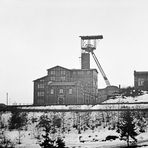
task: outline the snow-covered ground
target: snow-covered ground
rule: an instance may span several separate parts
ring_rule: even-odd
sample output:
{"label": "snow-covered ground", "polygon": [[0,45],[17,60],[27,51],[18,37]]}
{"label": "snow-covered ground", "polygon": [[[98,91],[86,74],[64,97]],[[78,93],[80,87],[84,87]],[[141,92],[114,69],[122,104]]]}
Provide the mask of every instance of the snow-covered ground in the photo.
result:
{"label": "snow-covered ground", "polygon": [[[76,112],[59,112],[57,113],[49,112],[45,114],[47,114],[52,117],[55,113],[58,117],[62,119],[62,125],[65,129],[65,132],[60,132],[59,130],[58,136],[62,137],[64,140],[67,147],[72,148],[117,148],[120,146],[125,146],[128,144],[127,143],[119,138],[115,140],[105,140],[108,135],[121,137],[120,136],[116,131],[116,129],[112,129],[114,124],[117,122],[118,118],[118,112],[80,112],[82,113]],[[36,129],[37,122],[38,122],[39,117],[45,113],[43,112],[28,112],[28,119],[27,130],[22,130],[20,134],[21,140],[21,144],[16,144],[15,147],[18,148],[40,148],[39,144],[39,140],[37,140],[38,135],[42,135],[42,131]],[[91,106],[93,105],[71,106],[67,106],[61,105],[63,106],[53,106],[35,107],[33,108],[44,109],[95,109],[116,108],[120,107],[117,105],[110,105],[112,106],[104,105],[99,105]],[[134,98],[130,97],[125,98],[119,97],[115,99],[111,99],[104,102],[105,103],[128,102],[148,102],[148,94],[146,94]],[[145,132],[140,134],[136,137],[138,141],[138,146],[142,145],[142,148],[148,148],[148,118],[145,118],[147,126],[145,128]],[[19,133],[17,130],[9,131],[7,128],[4,132],[7,138],[14,142],[15,143],[17,143],[19,135]],[[10,112],[6,112],[8,113],[4,113],[1,115],[1,119],[5,124],[9,124],[7,123],[10,117]],[[81,127],[81,133],[78,133],[78,129],[77,129],[72,125],[76,125],[80,127]],[[84,130],[87,121],[90,126],[88,128]],[[37,121],[33,123],[31,121],[32,118],[37,118]],[[136,105],[132,105],[129,107],[139,107],[138,104],[134,104]],[[148,104],[142,104],[142,107],[148,107]],[[34,107],[30,107],[31,109]],[[28,109],[28,107],[25,108]]]}
{"label": "snow-covered ground", "polygon": [[141,102],[148,102],[148,94],[146,93],[144,94],[139,96],[132,98],[134,97],[123,97],[119,96],[114,99],[110,99],[106,101],[102,102],[105,103],[133,103],[138,102],[136,103]]}
{"label": "snow-covered ground", "polygon": [[[122,146],[126,146],[127,144],[125,141],[117,139],[115,140],[111,140],[105,141],[105,138],[109,135],[114,135],[119,136],[119,135],[116,131],[108,130],[106,127],[105,129],[92,131],[90,130],[87,131],[80,134],[76,134],[78,133],[75,131],[71,131],[70,133],[66,133],[62,135],[64,138],[65,143],[67,147],[72,148],[110,148]],[[17,145],[14,147],[19,148],[40,148],[37,139],[34,138],[31,131],[24,131],[20,134],[22,135],[21,142],[22,144]],[[148,148],[148,138],[148,132],[144,133],[143,133],[137,136],[138,144],[139,145],[147,145],[147,146],[144,146],[144,148]],[[7,136],[15,142],[18,136],[18,131],[14,131],[10,132],[7,132]],[[81,139],[79,138],[82,137]]]}
{"label": "snow-covered ground", "polygon": [[[73,113],[69,112],[63,113],[55,113],[49,112],[45,114],[48,114],[49,116],[56,115],[62,119],[63,125],[61,125],[65,127],[65,132],[59,132],[58,135],[59,136],[63,138],[67,147],[72,148],[117,148],[120,146],[126,146],[127,144],[126,142],[122,140],[122,141],[118,138],[115,140],[105,140],[108,135],[121,137],[120,136],[116,131],[116,129],[113,130],[109,129],[117,120],[117,113],[115,112],[105,113],[107,112],[103,112],[81,113]],[[39,119],[40,116],[44,114],[43,112],[39,112],[33,113],[29,112],[31,113],[28,113],[28,119],[27,130],[23,130],[20,132],[21,140],[21,144],[16,144],[15,147],[18,148],[40,148],[38,139],[37,138],[38,135],[42,135],[42,131],[36,129],[36,126],[38,121],[34,123],[30,122],[30,118],[35,118]],[[142,133],[141,133],[137,136],[138,144],[139,145],[147,145],[142,147],[144,148],[148,147],[148,125],[146,128],[146,132]],[[15,143],[17,143],[19,135],[19,132],[16,130],[11,131],[7,130],[5,132],[7,138],[14,142]],[[10,115],[10,113],[6,113],[2,114],[2,119],[6,119],[5,120],[6,125]],[[75,124],[80,125],[81,129],[81,133],[78,134],[78,129],[74,128],[73,125]],[[90,127],[85,130],[84,131],[83,125],[87,122],[89,122]],[[110,116],[109,121],[107,121],[107,116]],[[91,126],[94,126],[94,129],[91,128]],[[146,118],[147,122],[148,124],[148,118],[147,120]],[[104,117],[104,122],[103,120]]]}

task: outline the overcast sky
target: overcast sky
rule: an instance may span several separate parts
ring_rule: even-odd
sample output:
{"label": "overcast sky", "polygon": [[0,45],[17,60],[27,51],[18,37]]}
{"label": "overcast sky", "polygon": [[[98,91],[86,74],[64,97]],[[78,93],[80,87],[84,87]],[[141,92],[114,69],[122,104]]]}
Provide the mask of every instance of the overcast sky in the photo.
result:
{"label": "overcast sky", "polygon": [[[75,68],[80,68],[80,59],[81,53],[80,40],[79,36],[84,35],[103,35],[104,39],[99,42],[95,53],[99,60],[109,80],[112,85],[121,85],[122,87],[134,85],[134,70],[141,71],[148,71],[148,22],[148,0],[0,0],[0,102],[6,103],[6,94],[8,91],[9,97],[9,103],[17,102],[26,103],[33,103],[33,80],[41,77],[47,75],[47,69],[48,69],[57,65],[70,69]],[[104,88],[105,84],[100,73],[98,75],[98,84],[99,88]],[[95,63],[91,57],[91,68],[97,68]]]}

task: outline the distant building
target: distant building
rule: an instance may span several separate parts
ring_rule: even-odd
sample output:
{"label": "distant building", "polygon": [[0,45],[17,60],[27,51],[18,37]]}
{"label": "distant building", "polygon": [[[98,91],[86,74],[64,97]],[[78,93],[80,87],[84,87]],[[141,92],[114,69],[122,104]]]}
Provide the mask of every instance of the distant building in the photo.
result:
{"label": "distant building", "polygon": [[134,71],[134,86],[136,89],[147,90],[148,90],[148,71]]}
{"label": "distant building", "polygon": [[107,86],[107,87],[102,89],[98,89],[98,102],[96,103],[100,103],[108,99],[113,98],[118,94],[119,94],[119,88],[116,86]]}
{"label": "distant building", "polygon": [[96,69],[68,69],[60,66],[56,66],[47,70],[48,74],[45,76],[38,79],[34,80],[34,105],[42,105],[61,104],[94,104],[97,102],[98,88],[98,73]]}

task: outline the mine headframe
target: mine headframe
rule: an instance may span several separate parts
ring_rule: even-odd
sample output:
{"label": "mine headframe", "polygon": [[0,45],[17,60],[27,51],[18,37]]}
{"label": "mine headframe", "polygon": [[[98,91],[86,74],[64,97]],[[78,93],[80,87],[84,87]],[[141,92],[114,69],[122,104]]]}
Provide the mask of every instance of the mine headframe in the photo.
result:
{"label": "mine headframe", "polygon": [[103,69],[96,56],[94,52],[95,48],[96,50],[97,43],[96,45],[97,40],[103,39],[103,36],[102,35],[99,35],[95,36],[80,36],[81,40],[81,49],[82,51],[80,52],[85,53],[83,52],[87,53],[91,53],[97,65],[100,72],[101,73],[104,80],[107,86],[110,86],[110,83]]}

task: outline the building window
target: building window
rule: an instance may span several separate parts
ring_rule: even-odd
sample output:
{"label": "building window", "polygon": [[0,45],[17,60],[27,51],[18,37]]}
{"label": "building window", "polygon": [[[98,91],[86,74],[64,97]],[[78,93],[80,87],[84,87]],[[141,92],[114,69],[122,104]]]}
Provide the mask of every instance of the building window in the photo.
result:
{"label": "building window", "polygon": [[44,84],[38,84],[38,88],[44,88]]}
{"label": "building window", "polygon": [[44,96],[44,92],[41,92],[41,96]]}
{"label": "building window", "polygon": [[73,88],[69,89],[69,94],[72,94],[72,89]]}
{"label": "building window", "polygon": [[65,81],[65,77],[63,77],[65,76],[61,77],[61,81]]}
{"label": "building window", "polygon": [[44,96],[44,92],[39,92],[37,93],[38,97]]}
{"label": "building window", "polygon": [[63,89],[59,89],[59,93],[62,94],[63,94]]}
{"label": "building window", "polygon": [[41,79],[40,82],[44,82],[44,79]]}
{"label": "building window", "polygon": [[40,84],[38,84],[37,87],[40,88]]}
{"label": "building window", "polygon": [[51,81],[55,81],[55,77],[50,77],[50,79]]}
{"label": "building window", "polygon": [[58,104],[63,104],[64,103],[64,99],[65,98],[61,97],[59,98],[58,99]]}
{"label": "building window", "polygon": [[66,72],[63,70],[61,71],[61,75],[65,75]]}
{"label": "building window", "polygon": [[140,78],[138,80],[138,86],[143,86],[144,84],[144,79]]}
{"label": "building window", "polygon": [[50,94],[54,94],[54,89],[51,89],[50,92]]}
{"label": "building window", "polygon": [[53,75],[55,74],[55,71],[51,71],[50,74]]}

